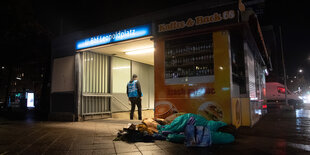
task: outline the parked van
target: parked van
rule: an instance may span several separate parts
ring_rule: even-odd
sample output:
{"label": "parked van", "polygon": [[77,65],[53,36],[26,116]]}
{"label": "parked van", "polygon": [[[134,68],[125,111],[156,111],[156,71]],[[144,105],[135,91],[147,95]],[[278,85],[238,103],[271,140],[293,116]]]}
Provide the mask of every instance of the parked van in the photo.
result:
{"label": "parked van", "polygon": [[[266,85],[266,95],[267,105],[269,108],[274,107],[279,107],[283,105],[285,105],[285,87],[283,84],[276,82],[267,82]],[[294,108],[298,108],[298,107],[302,106],[303,100],[299,98],[299,96],[298,95],[293,93],[289,90],[287,90],[287,96],[288,104],[294,106]]]}

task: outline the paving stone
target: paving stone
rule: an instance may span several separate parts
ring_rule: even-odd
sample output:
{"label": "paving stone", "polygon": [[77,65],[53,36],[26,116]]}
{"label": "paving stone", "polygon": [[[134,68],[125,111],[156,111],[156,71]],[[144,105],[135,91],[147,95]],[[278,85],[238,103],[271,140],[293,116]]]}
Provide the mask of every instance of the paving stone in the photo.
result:
{"label": "paving stone", "polygon": [[111,143],[97,144],[93,144],[93,149],[96,150],[105,149],[110,148],[114,148],[114,146],[113,142],[109,142]]}
{"label": "paving stone", "polygon": [[94,140],[94,142],[92,143],[97,144],[102,144],[109,143],[113,143],[113,140],[105,140],[101,139],[103,140]]}
{"label": "paving stone", "polygon": [[155,143],[153,142],[136,142],[135,145],[139,147],[140,146],[144,146],[155,145]]}
{"label": "paving stone", "polygon": [[139,152],[127,152],[125,153],[117,153],[117,155],[143,155]]}
{"label": "paving stone", "polygon": [[56,143],[52,145],[49,147],[49,150],[69,150],[71,146],[71,144],[64,144]]}
{"label": "paving stone", "polygon": [[167,154],[165,151],[161,150],[154,150],[152,151],[141,151],[143,155],[162,155]]}
{"label": "paving stone", "polygon": [[31,154],[27,152],[30,152],[40,154],[42,154],[47,151],[49,146],[47,144],[43,144],[41,145],[33,145],[28,148],[25,150],[24,150],[22,154],[28,154],[26,153]]}
{"label": "paving stone", "polygon": [[93,151],[93,155],[105,155],[116,154],[115,149],[113,148],[108,148],[110,149],[105,149],[95,150]]}
{"label": "paving stone", "polygon": [[133,152],[137,152],[139,151],[137,147],[133,144],[129,144],[120,142],[119,143],[115,143],[115,147],[117,154],[122,153]]}
{"label": "paving stone", "polygon": [[[155,143],[145,143],[141,142],[129,144],[121,141],[112,141],[115,137],[116,132],[120,129],[127,126],[128,120],[124,121],[114,120],[98,120],[90,123],[86,122],[60,123],[62,122],[35,122],[29,123],[21,121],[16,121],[12,122],[8,125],[1,125],[0,132],[0,155],[7,151],[6,155],[22,153],[20,154],[42,154],[46,148],[46,154],[73,154],[75,155],[84,154],[163,154],[189,155],[190,154],[275,154],[279,153],[294,154],[308,154],[307,150],[310,148],[310,142],[309,138],[310,132],[308,129],[310,125],[308,116],[309,110],[304,110],[305,116],[296,118],[296,112],[288,112],[277,114],[272,113],[264,116],[262,120],[252,128],[242,129],[238,129],[238,135],[235,142],[231,144],[221,145],[214,145],[209,148],[187,148],[182,144],[177,144],[165,141],[155,141]],[[295,143],[291,147],[289,143]]]}
{"label": "paving stone", "polygon": [[68,151],[66,155],[92,155],[93,154],[93,150],[80,150],[76,151]]}
{"label": "paving stone", "polygon": [[59,151],[55,150],[51,150],[46,152],[45,151],[44,155],[66,155],[68,151]]}
{"label": "paving stone", "polygon": [[171,155],[169,154],[174,155],[187,155],[191,153],[188,153],[188,152],[181,149],[175,148],[172,149],[166,149],[164,150],[165,154],[167,154]]}
{"label": "paving stone", "polygon": [[89,144],[79,145],[76,145],[76,144],[71,147],[73,148],[77,148],[79,150],[92,150],[93,148],[93,144]]}
{"label": "paving stone", "polygon": [[171,143],[169,144],[158,144],[156,145],[162,149],[175,148],[185,148],[184,144],[181,144]]}
{"label": "paving stone", "polygon": [[149,151],[156,150],[160,150],[162,149],[155,145],[146,145],[144,146],[138,146],[138,149],[141,151]]}
{"label": "paving stone", "polygon": [[[22,153],[16,153],[16,155],[18,154],[19,155],[40,155],[44,153],[45,152],[41,152],[37,150],[30,150],[26,151]],[[14,152],[13,154],[15,154]],[[6,153],[5,155],[7,155]]]}

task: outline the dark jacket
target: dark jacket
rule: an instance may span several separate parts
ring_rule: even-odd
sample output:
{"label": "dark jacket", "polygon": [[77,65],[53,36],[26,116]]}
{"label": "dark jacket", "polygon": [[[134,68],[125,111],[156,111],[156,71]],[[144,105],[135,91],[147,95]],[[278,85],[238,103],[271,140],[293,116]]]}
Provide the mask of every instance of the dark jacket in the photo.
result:
{"label": "dark jacket", "polygon": [[[141,97],[142,96],[140,83],[137,79],[136,85],[138,94],[138,97]],[[129,95],[128,90],[128,84],[127,87],[127,97]],[[132,80],[128,83],[131,83],[135,80]]]}

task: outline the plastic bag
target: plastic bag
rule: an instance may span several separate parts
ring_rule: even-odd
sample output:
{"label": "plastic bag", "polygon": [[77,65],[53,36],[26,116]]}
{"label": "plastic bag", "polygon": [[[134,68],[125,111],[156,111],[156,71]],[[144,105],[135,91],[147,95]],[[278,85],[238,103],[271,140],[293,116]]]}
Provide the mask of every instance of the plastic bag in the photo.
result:
{"label": "plastic bag", "polygon": [[196,122],[195,117],[190,117],[190,118],[187,123],[185,130],[185,135],[186,139],[185,144],[187,147],[206,147],[211,145],[211,133],[208,127],[206,126],[195,126]]}

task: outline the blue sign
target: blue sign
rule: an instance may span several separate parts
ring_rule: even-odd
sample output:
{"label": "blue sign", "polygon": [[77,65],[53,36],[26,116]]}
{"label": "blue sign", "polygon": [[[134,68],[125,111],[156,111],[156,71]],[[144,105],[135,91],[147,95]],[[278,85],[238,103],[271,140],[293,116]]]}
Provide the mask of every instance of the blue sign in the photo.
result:
{"label": "blue sign", "polygon": [[116,42],[127,40],[140,37],[147,36],[151,34],[151,28],[150,24],[148,25],[144,25],[131,28],[118,31],[110,33],[99,35],[81,40],[79,40],[76,44],[76,48],[77,50],[87,48],[111,43]]}

